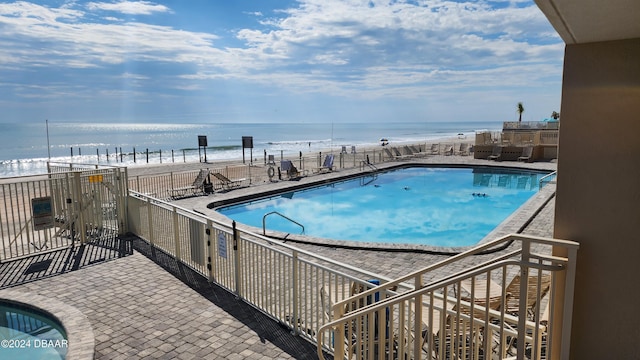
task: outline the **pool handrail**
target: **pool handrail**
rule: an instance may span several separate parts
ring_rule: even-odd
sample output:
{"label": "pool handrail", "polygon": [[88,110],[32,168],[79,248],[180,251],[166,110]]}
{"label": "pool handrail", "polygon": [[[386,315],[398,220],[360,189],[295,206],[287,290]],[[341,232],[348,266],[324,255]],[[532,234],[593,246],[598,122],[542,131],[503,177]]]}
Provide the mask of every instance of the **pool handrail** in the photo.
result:
{"label": "pool handrail", "polygon": [[[197,217],[205,222],[211,222],[212,225],[216,225],[229,230],[232,229],[231,225],[220,220],[208,217],[201,213],[181,207],[169,202],[141,193],[137,192],[133,190],[129,190],[130,195],[151,202],[156,205],[160,205],[166,208],[174,209],[182,213]],[[340,262],[330,258],[322,256],[317,254],[283,242],[278,242],[278,246],[286,249],[292,251],[321,260],[327,263],[336,265],[352,271],[356,271],[365,275],[370,278],[377,278],[388,283],[392,279],[345,263]],[[264,241],[272,242],[274,239],[246,230],[242,230],[242,232],[248,235]],[[402,285],[407,286],[407,284]]]}
{"label": "pool handrail", "polygon": [[[557,170],[543,176],[539,179],[539,189],[540,189],[544,186],[543,182],[547,181],[547,179],[549,179],[554,176],[557,176]],[[553,180],[548,180],[548,184],[549,183]]]}
{"label": "pool handrail", "polygon": [[284,215],[277,211],[273,211],[265,214],[262,219],[262,227],[263,231],[262,234],[266,236],[266,218],[270,215],[277,215],[301,227],[302,231],[301,235],[305,233],[305,226],[300,223]]}

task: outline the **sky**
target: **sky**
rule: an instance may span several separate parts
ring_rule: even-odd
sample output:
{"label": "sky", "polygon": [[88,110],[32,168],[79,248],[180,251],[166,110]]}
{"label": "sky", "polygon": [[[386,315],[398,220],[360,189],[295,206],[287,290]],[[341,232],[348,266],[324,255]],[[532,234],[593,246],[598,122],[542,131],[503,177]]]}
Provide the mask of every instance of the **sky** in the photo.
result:
{"label": "sky", "polygon": [[222,0],[112,1],[0,1],[0,122],[63,122],[162,123],[290,122],[295,123],[342,122],[502,121],[518,121],[517,102],[524,103],[523,121],[540,121],[559,109],[560,103],[564,43],[532,0],[522,0]]}

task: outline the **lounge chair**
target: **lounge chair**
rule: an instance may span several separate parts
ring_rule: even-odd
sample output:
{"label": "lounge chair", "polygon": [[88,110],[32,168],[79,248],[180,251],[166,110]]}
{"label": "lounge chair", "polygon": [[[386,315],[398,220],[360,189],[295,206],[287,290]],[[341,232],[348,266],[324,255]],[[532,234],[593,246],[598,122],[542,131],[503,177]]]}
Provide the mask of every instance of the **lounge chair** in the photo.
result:
{"label": "lounge chair", "polygon": [[453,145],[448,145],[445,147],[444,154],[445,155],[453,155],[454,153],[454,149]]}
{"label": "lounge chair", "polygon": [[[324,323],[334,320],[333,315],[333,308],[334,304],[344,300],[345,297],[350,297],[359,292],[366,290],[362,284],[352,283],[350,289],[349,294],[344,294],[339,292],[331,294],[326,290],[334,288],[330,285],[324,285],[320,287],[319,291],[321,306],[324,316]],[[356,343],[358,335],[357,327],[352,326],[356,324],[354,322],[350,328],[345,328],[344,339],[344,358],[351,358],[358,353]],[[341,312],[346,313],[357,309],[357,304],[355,303],[345,305]],[[334,343],[334,339],[332,336],[329,341],[332,345]]]}
{"label": "lounge chair", "polygon": [[466,143],[461,143],[459,146],[457,154],[460,155],[469,155],[468,144]]}
{"label": "lounge chair", "polygon": [[321,167],[315,169],[316,174],[317,173],[322,172],[326,170],[330,172],[333,171],[334,156],[333,154],[330,154],[326,155],[325,159]]}
{"label": "lounge chair", "polygon": [[242,182],[246,180],[246,178],[232,179],[230,179],[223,175],[219,173],[213,173],[214,177],[216,177],[219,181],[223,189],[228,190],[238,187],[242,184]]}
{"label": "lounge chair", "polygon": [[415,156],[426,156],[426,153],[422,151],[420,146],[410,145],[409,147],[411,151],[412,151]]}
{"label": "lounge chair", "polygon": [[439,149],[439,144],[432,144],[430,150],[431,154],[434,155],[435,155],[439,154],[440,150]]}
{"label": "lounge chair", "polygon": [[[520,274],[516,274],[507,287],[505,291],[509,294],[505,310],[506,312],[515,316],[519,315],[519,310],[520,302],[526,299],[527,305],[527,315],[529,319],[534,320],[538,311],[539,304],[538,300],[542,300],[546,296],[550,289],[551,283],[551,274],[543,273],[539,276],[538,274],[529,274],[528,279],[528,283],[526,296],[523,298],[520,291],[521,283],[521,278]],[[540,291],[538,291],[538,286],[540,286]]]}
{"label": "lounge chair", "polygon": [[384,152],[387,157],[390,158],[396,159],[396,155],[395,157],[388,148],[384,148]]}
{"label": "lounge chair", "polygon": [[402,149],[402,154],[408,157],[416,157],[417,155],[409,146],[405,145]]}
{"label": "lounge chair", "polygon": [[533,148],[532,146],[528,146],[523,148],[522,155],[516,160],[521,161],[531,162],[530,161],[532,156]]}
{"label": "lounge chair", "polygon": [[413,155],[409,155],[403,154],[395,147],[392,147],[392,151],[394,158],[398,159],[402,159],[410,157],[414,156]]}
{"label": "lounge chair", "polygon": [[[515,275],[504,290],[501,286],[492,280],[478,279],[474,280],[474,297],[473,302],[479,305],[486,306],[487,302],[489,303],[489,309],[495,310],[499,310],[502,304],[502,297],[505,296],[505,312],[518,317],[520,306],[520,302],[526,300],[527,316],[532,320],[537,311],[539,300],[542,300],[550,290],[551,280],[551,274],[543,273],[542,275],[534,274],[529,274],[527,288],[526,299],[521,296],[521,277],[519,273]],[[460,286],[467,294],[471,294],[471,279],[461,281]],[[461,296],[462,300],[471,301],[468,297]],[[488,291],[488,302],[487,300],[487,287],[489,287]],[[538,292],[538,284],[541,288]]]}
{"label": "lounge chair", "polygon": [[193,195],[197,194],[200,192],[204,193],[204,188],[205,182],[210,172],[206,169],[201,169],[199,173],[191,185],[182,187],[174,188],[170,190],[172,199],[173,198],[183,197],[190,193]]}
{"label": "lounge chair", "polygon": [[[467,305],[457,302],[455,298],[450,297],[446,298],[446,304],[443,294],[434,293],[433,298],[424,295],[421,314],[422,326],[422,340],[421,349],[435,359],[464,358],[481,358],[478,349],[483,339],[483,327],[481,321],[469,321],[470,309]],[[484,306],[476,304],[476,319],[482,319],[484,314]]]}
{"label": "lounge chair", "polygon": [[[480,279],[475,279],[472,284],[471,278],[460,281],[460,287],[466,295],[461,295],[461,299],[467,301],[472,302],[483,307],[487,307],[487,303],[489,309],[496,310],[500,307],[502,300],[502,287],[492,280]],[[473,299],[471,299],[471,295],[473,292]],[[487,290],[488,292],[488,299],[487,296]]]}
{"label": "lounge chair", "polygon": [[497,161],[500,160],[502,153],[502,147],[498,145],[495,145],[492,150],[492,154],[487,157],[487,160],[493,160]]}
{"label": "lounge chair", "polygon": [[302,175],[301,173],[295,166],[291,160],[282,160],[281,163],[280,170],[286,172],[288,180],[299,180]]}

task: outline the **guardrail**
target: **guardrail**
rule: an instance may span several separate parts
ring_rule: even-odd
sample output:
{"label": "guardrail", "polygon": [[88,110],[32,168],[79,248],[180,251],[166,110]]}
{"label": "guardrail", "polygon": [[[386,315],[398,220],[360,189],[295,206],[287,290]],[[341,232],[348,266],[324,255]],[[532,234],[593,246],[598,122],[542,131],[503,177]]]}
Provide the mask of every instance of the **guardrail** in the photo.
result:
{"label": "guardrail", "polygon": [[[508,235],[392,281],[376,286],[370,284],[360,289],[352,289],[351,296],[331,302],[329,313],[333,321],[322,326],[318,331],[318,356],[323,359],[322,350],[334,353],[335,357],[366,359],[391,358],[422,359],[433,358],[501,358],[509,357],[541,359],[556,354],[568,355],[576,256],[578,244],[570,241],[515,235]],[[470,266],[461,271],[459,264],[466,258],[487,253],[490,249],[507,246],[505,252],[475,266]],[[551,246],[563,249],[568,254],[564,257],[549,255]],[[413,282],[413,290],[401,291],[398,284]],[[564,287],[554,287],[557,282]]]}
{"label": "guardrail", "polygon": [[539,179],[539,189],[540,189],[546,185],[546,184],[554,182],[557,176],[557,170],[556,170],[544,176]]}
{"label": "guardrail", "polygon": [[[252,165],[231,165],[223,167],[202,167],[212,173],[220,173],[230,179],[243,179],[243,185],[266,183],[270,182],[280,174],[274,170],[274,163],[279,165],[281,160],[290,160],[300,172],[313,173],[313,170],[321,166],[326,155],[332,152],[308,156],[295,157],[282,155],[274,156],[273,163],[269,163],[266,158],[263,165],[255,161]],[[182,172],[173,172],[168,174],[129,176],[129,189],[164,200],[172,200],[172,189],[190,186],[199,174],[199,170]],[[371,166],[390,161],[397,161],[396,157],[388,156],[383,149],[357,151],[356,153],[333,153],[335,157],[334,168],[341,169],[362,168],[365,163]],[[441,154],[447,147],[451,147],[457,155],[460,144],[454,143],[438,143],[433,144],[437,150],[429,150],[425,143],[411,146],[419,151],[413,155],[417,157]],[[223,186],[211,178],[213,190]],[[410,159],[411,155],[404,158]]]}
{"label": "guardrail", "polygon": [[[0,261],[9,260],[56,250],[72,246],[75,240],[80,243],[117,236],[126,228],[125,213],[127,194],[126,182],[127,176],[126,168],[110,168],[92,169],[81,171],[51,173],[45,176],[40,175],[15,178],[8,178],[0,180]],[[63,169],[78,169],[74,165],[61,167]]]}
{"label": "guardrail", "polygon": [[[128,202],[130,230],[144,240],[230,291],[310,341],[317,342],[319,355],[326,351],[358,358],[401,357],[411,359],[471,354],[494,354],[502,358],[513,354],[521,359],[525,355],[540,358],[557,348],[568,347],[566,330],[570,328],[573,285],[577,244],[569,241],[516,235],[510,235],[446,259],[397,279],[391,279],[313,254],[237,227],[235,223],[227,224],[163,201],[132,191]],[[460,265],[471,258],[490,255],[490,259],[477,265]],[[550,256],[551,246],[563,248],[570,254],[566,257]],[[528,300],[519,297],[513,306],[516,293],[527,294],[529,289],[537,286],[537,290]],[[551,343],[552,334],[564,334],[558,345]],[[560,292],[554,290],[554,283],[564,281],[566,285]],[[498,290],[490,286],[480,286],[490,278]],[[523,280],[514,285],[517,274]]]}
{"label": "guardrail", "polygon": [[329,259],[236,227],[235,222],[228,224],[207,218],[200,214],[131,190],[128,205],[130,231],[153,246],[180,261],[212,281],[234,293],[244,301],[254,306],[289,327],[295,332],[314,342],[317,329],[328,321],[322,309],[321,292],[325,291],[333,295],[348,296],[350,289],[355,286],[364,286],[367,279],[391,280],[373,273]]}
{"label": "guardrail", "polygon": [[300,223],[276,211],[271,211],[273,212],[266,213],[263,217],[262,221],[263,227],[263,235],[266,235],[266,218],[270,215],[277,215],[285,219],[294,224],[298,225],[302,230],[301,234],[305,234],[305,226]]}

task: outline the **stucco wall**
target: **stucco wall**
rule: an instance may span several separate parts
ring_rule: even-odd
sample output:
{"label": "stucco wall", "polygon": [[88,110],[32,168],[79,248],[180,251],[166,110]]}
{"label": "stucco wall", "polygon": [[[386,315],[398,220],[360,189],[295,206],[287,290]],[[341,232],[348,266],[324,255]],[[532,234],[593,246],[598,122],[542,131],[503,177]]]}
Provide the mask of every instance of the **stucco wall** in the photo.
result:
{"label": "stucco wall", "polygon": [[640,133],[640,38],[622,41],[570,45],[566,47],[561,113],[562,128],[559,139],[558,169],[555,226],[555,237],[578,241],[579,245],[571,347],[571,359],[640,359],[640,142],[638,137]]}

